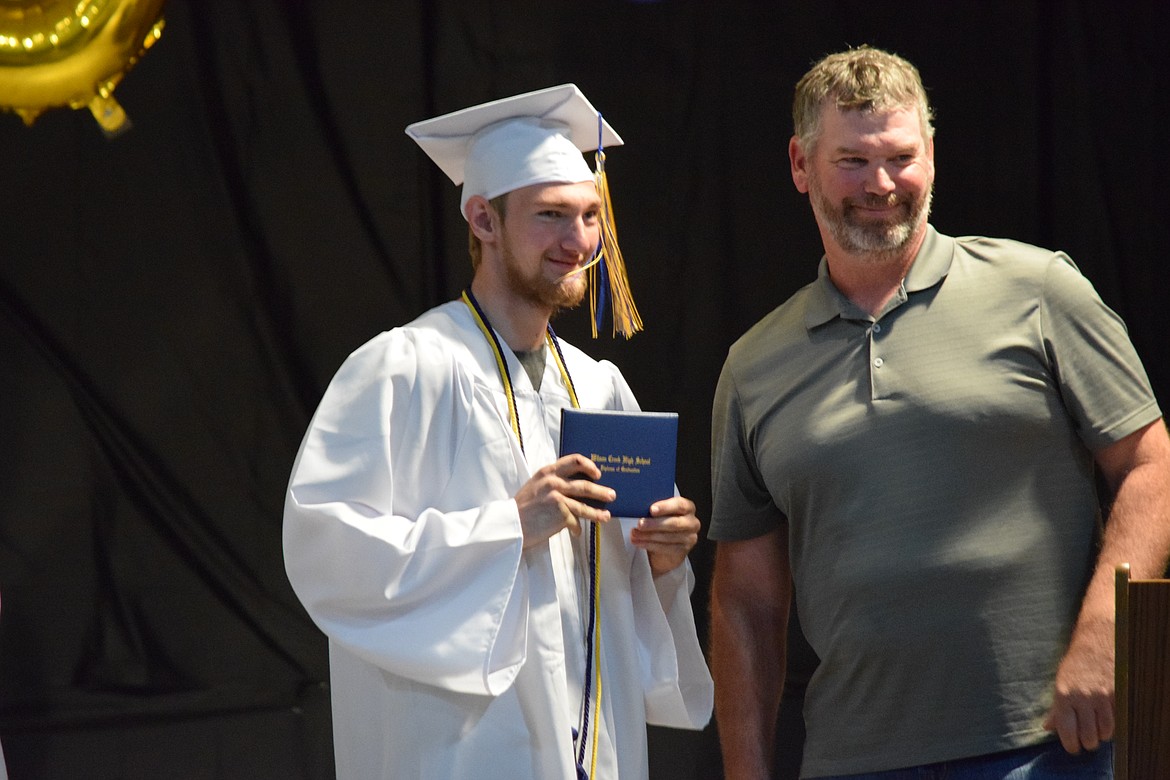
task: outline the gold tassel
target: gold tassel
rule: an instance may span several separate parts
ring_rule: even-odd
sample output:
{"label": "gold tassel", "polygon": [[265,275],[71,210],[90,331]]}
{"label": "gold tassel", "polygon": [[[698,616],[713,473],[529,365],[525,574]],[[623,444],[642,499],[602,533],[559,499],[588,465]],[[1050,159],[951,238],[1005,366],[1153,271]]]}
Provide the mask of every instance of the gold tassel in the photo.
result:
{"label": "gold tassel", "polygon": [[[644,328],[633,299],[623,258],[618,244],[616,227],[604,164],[605,160],[604,152],[599,149],[596,155],[595,177],[596,185],[601,201],[600,227],[601,231],[601,248],[599,253],[603,260],[589,268],[590,311],[592,323],[592,334],[595,339],[598,333],[599,319],[597,311],[599,292],[607,281],[613,318],[613,335],[619,333],[627,339]],[[607,279],[599,278],[598,265],[604,266]]]}

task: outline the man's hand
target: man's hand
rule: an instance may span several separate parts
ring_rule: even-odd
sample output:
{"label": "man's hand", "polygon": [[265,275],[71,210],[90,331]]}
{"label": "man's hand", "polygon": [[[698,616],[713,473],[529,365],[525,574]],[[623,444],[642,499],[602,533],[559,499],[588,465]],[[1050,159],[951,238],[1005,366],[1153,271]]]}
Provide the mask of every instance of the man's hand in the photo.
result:
{"label": "man's hand", "polygon": [[647,551],[652,572],[656,577],[680,566],[699,539],[700,522],[695,515],[695,504],[687,498],[677,496],[657,502],[650,507],[650,517],[642,519],[632,531],[630,540],[632,544]]}
{"label": "man's hand", "polygon": [[1098,620],[1092,627],[1080,625],[1065,656],[1058,667],[1052,706],[1043,724],[1046,730],[1056,732],[1065,750],[1073,754],[1080,753],[1082,749],[1096,750],[1102,742],[1112,738],[1114,730],[1114,670],[1112,621]]}
{"label": "man's hand", "polygon": [[602,522],[608,521],[611,515],[607,510],[594,508],[583,502],[588,499],[606,503],[613,501],[615,497],[613,490],[590,481],[600,478],[601,472],[591,459],[579,454],[572,454],[563,457],[537,471],[515,496],[524,538],[524,549],[543,543],[567,527],[574,536],[581,535],[581,519]]}

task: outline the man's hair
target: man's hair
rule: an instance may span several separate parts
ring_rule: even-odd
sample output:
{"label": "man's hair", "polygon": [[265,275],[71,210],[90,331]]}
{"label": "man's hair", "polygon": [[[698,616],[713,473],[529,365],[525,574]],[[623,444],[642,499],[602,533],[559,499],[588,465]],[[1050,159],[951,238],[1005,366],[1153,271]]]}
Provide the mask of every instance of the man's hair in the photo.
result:
{"label": "man's hair", "polygon": [[796,84],[793,108],[794,131],[802,148],[808,153],[816,143],[821,131],[821,117],[824,106],[830,103],[842,111],[882,112],[908,108],[917,110],[925,139],[933,138],[932,111],[917,69],[905,59],[889,52],[864,46],[828,55],[815,64]]}
{"label": "man's hair", "polygon": [[[477,270],[482,260],[482,245],[469,224],[468,239],[468,249],[471,261],[473,272]],[[489,200],[489,205],[497,212],[501,226],[505,220],[506,210],[506,201],[507,193]]]}

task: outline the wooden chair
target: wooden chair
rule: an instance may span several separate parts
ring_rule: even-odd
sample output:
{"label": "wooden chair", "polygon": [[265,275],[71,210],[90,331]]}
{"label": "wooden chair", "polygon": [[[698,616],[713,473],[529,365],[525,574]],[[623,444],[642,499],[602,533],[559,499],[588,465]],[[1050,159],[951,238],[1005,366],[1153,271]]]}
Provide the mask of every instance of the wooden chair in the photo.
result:
{"label": "wooden chair", "polygon": [[1161,780],[1170,777],[1170,579],[1131,580],[1129,564],[1121,564],[1116,571],[1116,666],[1114,765],[1115,780]]}

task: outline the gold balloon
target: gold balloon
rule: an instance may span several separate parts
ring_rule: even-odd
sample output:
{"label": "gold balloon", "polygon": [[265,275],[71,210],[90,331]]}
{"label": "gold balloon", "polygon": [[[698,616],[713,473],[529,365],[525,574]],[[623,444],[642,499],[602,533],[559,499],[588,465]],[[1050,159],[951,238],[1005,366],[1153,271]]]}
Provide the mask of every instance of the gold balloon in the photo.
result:
{"label": "gold balloon", "polygon": [[161,35],[164,22],[161,15],[163,0],[43,0],[34,3],[23,0],[0,0],[0,108],[18,114],[28,126],[46,110],[58,107],[88,107],[105,132],[112,134],[123,128],[127,116],[112,94],[123,76]]}

